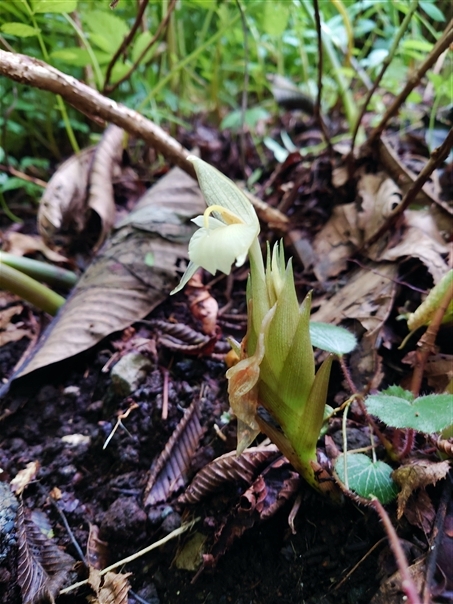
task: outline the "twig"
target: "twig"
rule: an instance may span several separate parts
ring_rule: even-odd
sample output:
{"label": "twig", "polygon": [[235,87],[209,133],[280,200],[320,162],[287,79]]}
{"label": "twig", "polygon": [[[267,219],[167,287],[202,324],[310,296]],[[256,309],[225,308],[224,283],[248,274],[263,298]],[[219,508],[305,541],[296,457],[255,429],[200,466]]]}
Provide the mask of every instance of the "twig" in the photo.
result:
{"label": "twig", "polygon": [[[391,215],[387,219],[384,223],[362,246],[358,251],[359,253],[367,249],[381,237],[386,232],[393,226],[397,219],[407,208],[410,205],[436,168],[444,161],[451,151],[453,144],[453,128],[452,128],[442,144],[438,148],[434,149],[429,160],[412,185],[408,190],[402,201]],[[453,39],[453,29],[452,31],[452,41]]]}
{"label": "twig", "polygon": [[377,127],[371,133],[366,145],[370,147],[374,144],[375,140],[380,137],[388,122],[397,112],[408,96],[428,70],[434,65],[438,58],[450,45],[453,41],[453,18],[445,29],[442,35],[436,43],[426,59],[417,70],[412,77],[410,77],[403,89],[386,112]]}
{"label": "twig", "polygon": [[249,59],[248,36],[248,30],[244,11],[242,6],[240,0],[236,0],[236,4],[240,13],[243,34],[244,46],[244,52],[243,56],[244,60],[244,71],[243,86],[241,102],[241,120],[240,143],[242,171],[245,179],[247,178],[246,167],[246,152],[245,129],[245,120],[248,101],[249,71],[248,65]]}
{"label": "twig", "polygon": [[[110,92],[112,91],[108,85],[112,72],[113,68],[121,54],[125,51],[132,40],[135,34],[138,29],[149,0],[142,0],[138,10],[136,18],[134,23],[128,34],[124,38],[121,44],[114,54],[109,63],[107,68],[104,82],[103,93]],[[116,82],[115,87],[119,84]]]}
{"label": "twig", "polygon": [[332,590],[335,591],[339,589],[352,575],[373,551],[387,539],[383,537],[372,546],[367,552],[353,567]]}
{"label": "twig", "polygon": [[[173,11],[178,0],[171,0],[166,15],[160,23],[154,35],[138,57],[135,62],[126,74],[118,80],[113,85],[107,85],[107,79],[103,91],[105,93],[112,93],[120,84],[129,79],[133,72],[136,70],[143,58],[160,37],[163,31],[167,26]],[[148,0],[146,0],[147,4]]]}
{"label": "twig", "polygon": [[18,170],[13,167],[8,165],[0,164],[0,170],[1,170],[10,174],[25,181],[32,183],[43,188],[47,188],[47,182],[44,181],[36,177],[31,176]]}
{"label": "twig", "polygon": [[371,504],[378,514],[383,524],[388,537],[389,543],[396,560],[397,565],[402,579],[402,588],[407,597],[407,602],[410,604],[421,604],[419,596],[413,580],[411,576],[405,555],[396,532],[385,509],[384,508],[377,498],[373,498]]}
{"label": "twig", "polygon": [[318,67],[317,90],[317,97],[314,109],[314,116],[322,132],[330,153],[333,147],[332,146],[327,128],[321,113],[322,84],[323,68],[323,50],[320,13],[318,0],[314,0],[314,10],[318,48]]}
{"label": "twig", "polygon": [[[111,571],[119,567],[131,562],[157,548],[190,529],[201,519],[198,517],[193,520],[184,524],[167,535],[163,538],[130,556],[116,562],[100,571],[99,575],[102,576]],[[61,590],[59,595],[67,594],[75,590],[84,585],[88,585],[88,580],[83,580],[68,587]]]}
{"label": "twig", "polygon": [[423,604],[430,604],[431,600],[431,586],[433,582],[436,569],[437,557],[440,544],[444,535],[444,530],[443,530],[449,502],[451,497],[452,489],[452,481],[450,476],[448,476],[441,496],[432,532],[432,539],[430,544],[428,556],[426,564],[426,574],[423,595]]}
{"label": "twig", "polygon": [[399,43],[405,32],[409,24],[413,14],[417,8],[418,4],[418,0],[412,0],[408,11],[395,37],[391,47],[384,61],[381,69],[372,87],[368,92],[355,125],[352,137],[350,155],[353,154],[355,143],[361,122],[371,99],[382,79],[387,69],[391,63],[398,48]]}
{"label": "twig", "polygon": [[194,178],[196,177],[192,163],[187,160],[188,151],[161,128],[137,112],[104,96],[87,85],[70,76],[63,73],[44,62],[26,55],[15,54],[0,50],[0,74],[18,82],[51,92],[62,97],[75,108],[89,117],[97,116],[122,128],[132,135],[141,139],[161,153],[171,162],[177,165]]}

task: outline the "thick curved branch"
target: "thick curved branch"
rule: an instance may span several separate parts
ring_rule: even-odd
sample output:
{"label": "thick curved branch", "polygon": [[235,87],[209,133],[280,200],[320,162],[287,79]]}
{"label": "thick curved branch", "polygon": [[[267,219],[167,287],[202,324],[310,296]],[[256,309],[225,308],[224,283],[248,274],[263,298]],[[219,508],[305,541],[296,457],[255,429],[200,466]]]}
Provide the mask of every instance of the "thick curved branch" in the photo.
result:
{"label": "thick curved branch", "polygon": [[186,160],[189,151],[181,145],[161,128],[137,112],[104,96],[71,76],[65,74],[44,62],[26,55],[12,53],[0,50],[0,74],[18,82],[58,94],[79,111],[91,118],[97,116],[122,128],[130,134],[143,140],[165,156],[168,161],[177,165],[194,178],[196,177],[192,163]]}

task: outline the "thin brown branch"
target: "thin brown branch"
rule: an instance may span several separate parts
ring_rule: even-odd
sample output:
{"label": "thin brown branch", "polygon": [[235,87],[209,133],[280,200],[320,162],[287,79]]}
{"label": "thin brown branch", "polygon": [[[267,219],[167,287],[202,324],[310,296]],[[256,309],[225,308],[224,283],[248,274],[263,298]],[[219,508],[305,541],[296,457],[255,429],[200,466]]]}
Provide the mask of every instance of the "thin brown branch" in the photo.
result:
{"label": "thin brown branch", "polygon": [[44,62],[21,54],[15,54],[0,50],[0,74],[18,82],[61,95],[65,100],[79,111],[91,118],[99,117],[122,128],[130,134],[143,140],[165,156],[168,161],[177,165],[190,175],[195,178],[195,171],[191,162],[187,160],[188,151],[161,128],[137,112],[121,104],[107,98],[92,88],[70,76],[63,73]]}
{"label": "thin brown branch", "polygon": [[314,109],[314,115],[323,134],[326,143],[330,153],[332,147],[327,127],[322,116],[321,109],[322,88],[323,66],[323,47],[322,43],[321,20],[319,8],[319,0],[313,0],[314,4],[314,11],[317,36],[318,50],[318,68],[317,91],[317,97]]}
{"label": "thin brown branch", "polygon": [[21,179],[28,182],[32,183],[43,188],[47,188],[47,183],[39,178],[31,176],[18,170],[13,167],[8,165],[0,164],[0,170],[1,170],[11,175]]}
{"label": "thin brown branch", "polygon": [[134,23],[128,34],[126,35],[121,44],[114,54],[109,63],[106,72],[103,90],[104,93],[109,90],[109,83],[113,68],[121,54],[124,53],[134,36],[140,25],[143,15],[148,4],[150,0],[142,0],[138,10],[136,18]]}
{"label": "thin brown branch", "polygon": [[408,564],[402,547],[396,532],[385,509],[384,508],[377,498],[374,498],[371,504],[378,514],[383,524],[388,537],[389,543],[397,564],[402,581],[402,588],[407,597],[407,602],[410,604],[421,604],[420,598],[409,570]]}
{"label": "thin brown branch", "polygon": [[[434,149],[429,160],[417,178],[407,192],[402,201],[393,213],[387,219],[384,223],[363,245],[357,252],[361,252],[365,249],[369,248],[372,244],[379,240],[383,234],[387,232],[395,223],[397,219],[408,207],[412,203],[419,192],[437,167],[440,166],[450,153],[453,145],[453,127],[449,132],[443,143],[438,148]],[[453,29],[452,31],[452,39],[453,37]]]}
{"label": "thin brown branch", "polygon": [[353,154],[355,143],[361,122],[371,99],[382,79],[387,69],[392,62],[399,45],[400,41],[407,29],[411,20],[413,14],[418,6],[418,0],[412,0],[408,11],[395,37],[389,52],[384,61],[381,69],[376,79],[371,88],[368,92],[355,125],[352,137],[351,148],[350,153]]}
{"label": "thin brown branch", "polygon": [[112,85],[107,85],[107,78],[103,90],[104,94],[113,92],[120,84],[129,79],[132,74],[137,68],[144,57],[152,46],[154,45],[161,35],[163,31],[167,26],[173,11],[178,0],[171,0],[166,15],[160,23],[154,35],[137,59],[133,65],[126,74]]}
{"label": "thin brown branch", "polygon": [[236,4],[240,13],[244,45],[244,67],[243,86],[241,102],[241,120],[240,141],[241,163],[242,172],[245,179],[249,176],[246,171],[246,143],[245,122],[248,99],[249,75],[249,58],[248,35],[247,23],[244,11],[242,6],[240,0],[236,0]]}
{"label": "thin brown branch", "polygon": [[401,106],[409,95],[425,74],[436,62],[438,58],[453,42],[453,18],[447,26],[442,35],[436,43],[426,59],[408,81],[403,89],[388,109],[378,125],[371,133],[366,146],[372,146],[376,139],[380,137],[388,122],[399,110]]}

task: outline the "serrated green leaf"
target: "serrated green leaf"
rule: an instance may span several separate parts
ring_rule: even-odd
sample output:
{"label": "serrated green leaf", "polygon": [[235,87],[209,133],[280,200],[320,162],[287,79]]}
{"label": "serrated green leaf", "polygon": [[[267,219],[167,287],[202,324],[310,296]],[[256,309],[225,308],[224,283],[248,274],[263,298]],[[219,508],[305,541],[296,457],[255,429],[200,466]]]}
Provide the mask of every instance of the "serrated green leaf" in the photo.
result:
{"label": "serrated green leaf", "polygon": [[365,405],[369,413],[376,416],[390,426],[398,428],[410,428],[428,434],[440,431],[453,424],[453,394],[433,394],[416,398],[413,402],[397,396],[390,396],[383,393],[367,397]]}
{"label": "serrated green leaf", "polygon": [[0,29],[3,33],[13,35],[22,38],[36,36],[40,30],[30,26],[26,24],[15,22],[10,22],[2,25]]}
{"label": "serrated green leaf", "polygon": [[310,333],[311,341],[313,346],[321,349],[341,356],[350,352],[356,347],[357,343],[356,337],[352,333],[345,329],[336,325],[319,322],[310,322]]}
{"label": "serrated green leaf", "polygon": [[[346,456],[348,479],[348,485],[350,489],[362,497],[369,499],[374,496],[383,504],[387,503],[395,498],[399,490],[397,485],[390,476],[393,470],[387,463],[380,461],[373,462],[370,458],[364,454],[354,454],[348,453]],[[344,453],[337,458],[335,465],[335,470],[342,482],[346,481]]]}
{"label": "serrated green leaf", "polygon": [[71,13],[77,9],[77,0],[35,0],[32,5],[33,13]]}
{"label": "serrated green leaf", "polygon": [[398,397],[406,400],[412,403],[415,397],[414,397],[413,393],[397,385],[393,385],[380,392],[380,394],[384,394],[386,395]]}

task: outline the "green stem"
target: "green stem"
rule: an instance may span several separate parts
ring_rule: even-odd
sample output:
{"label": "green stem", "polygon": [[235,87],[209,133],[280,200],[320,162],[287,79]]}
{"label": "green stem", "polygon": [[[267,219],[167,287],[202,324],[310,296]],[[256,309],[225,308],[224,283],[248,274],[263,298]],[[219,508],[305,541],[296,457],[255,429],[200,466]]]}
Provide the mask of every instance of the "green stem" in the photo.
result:
{"label": "green stem", "polygon": [[51,285],[71,288],[77,283],[78,277],[74,272],[43,262],[25,257],[12,255],[6,252],[0,251],[0,265],[7,265],[35,279],[41,280]]}
{"label": "green stem", "polygon": [[35,280],[21,272],[3,263],[0,267],[0,288],[9,291],[34,305],[38,308],[54,316],[60,307],[64,304],[65,299],[61,296]]}
{"label": "green stem", "polygon": [[214,43],[225,34],[226,31],[230,30],[235,23],[240,17],[238,13],[231,21],[205,42],[199,46],[191,53],[174,66],[172,70],[164,77],[160,81],[150,92],[140,104],[137,110],[141,111],[151,99],[155,98],[160,91],[174,78],[176,73],[181,70],[192,61],[207,48]]}
{"label": "green stem", "polygon": [[[80,153],[80,148],[78,144],[67,113],[66,107],[62,98],[60,95],[56,95],[57,105],[62,116],[66,131],[74,153]],[[42,36],[33,12],[28,4],[27,0],[23,0],[37,34],[38,41],[45,61],[49,64],[50,59]]]}

